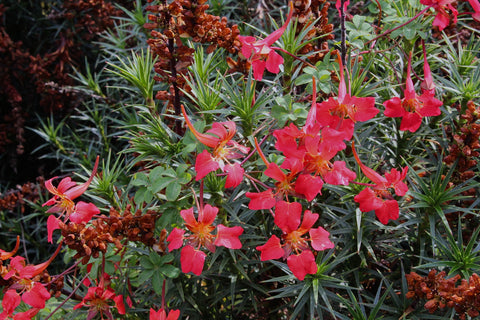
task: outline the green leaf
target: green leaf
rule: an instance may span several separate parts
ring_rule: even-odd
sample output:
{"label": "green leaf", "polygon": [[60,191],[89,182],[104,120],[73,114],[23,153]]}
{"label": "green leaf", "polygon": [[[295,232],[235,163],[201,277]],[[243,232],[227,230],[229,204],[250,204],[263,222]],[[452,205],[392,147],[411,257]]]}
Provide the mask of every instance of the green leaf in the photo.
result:
{"label": "green leaf", "polygon": [[168,201],[175,201],[178,197],[181,191],[181,186],[180,184],[176,182],[173,182],[169,184],[166,189],[166,197]]}
{"label": "green leaf", "polygon": [[180,274],[180,269],[172,265],[166,264],[165,266],[164,264],[161,270],[162,274],[169,278],[177,278]]}
{"label": "green leaf", "polygon": [[153,274],[152,281],[152,285],[155,292],[159,295],[163,294],[162,293],[162,291],[163,281],[164,279],[161,273],[159,272],[154,272]]}

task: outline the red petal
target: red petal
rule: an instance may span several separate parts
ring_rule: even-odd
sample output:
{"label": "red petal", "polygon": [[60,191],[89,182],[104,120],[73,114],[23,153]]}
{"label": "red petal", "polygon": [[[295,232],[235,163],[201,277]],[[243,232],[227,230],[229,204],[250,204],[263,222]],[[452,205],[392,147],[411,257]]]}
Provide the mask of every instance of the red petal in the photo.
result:
{"label": "red petal", "polygon": [[286,175],[278,166],[276,163],[272,162],[271,162],[268,167],[265,171],[265,175],[279,182],[281,182],[285,180],[287,176]]}
{"label": "red petal", "polygon": [[330,241],[329,236],[330,235],[328,231],[321,227],[311,229],[309,233],[311,240],[311,244],[314,249],[318,251],[322,251],[328,249],[334,248],[334,244]]}
{"label": "red petal", "polygon": [[123,299],[123,295],[117,295],[119,296],[115,296],[113,299],[115,303],[115,305],[118,311],[118,313],[123,315],[126,314],[126,310],[125,305]]}
{"label": "red petal", "polygon": [[218,213],[219,209],[208,204],[206,204],[203,209],[204,210],[199,210],[198,222],[204,225],[211,225],[214,221]]}
{"label": "red petal", "polygon": [[313,213],[309,210],[305,210],[303,220],[301,225],[298,229],[298,230],[302,235],[309,231],[318,219],[319,215],[315,213]]}
{"label": "red petal", "polygon": [[258,193],[254,193],[248,192],[246,193],[246,197],[250,198],[250,201],[248,206],[250,210],[255,210],[270,209],[274,207],[277,201],[275,199],[271,189]]}
{"label": "red petal", "polygon": [[48,291],[44,288],[44,286],[37,282],[33,287],[31,290],[27,291],[24,292],[22,296],[22,300],[27,304],[35,308],[39,308],[41,309],[45,307],[45,301],[49,299],[50,295]]}
{"label": "red petal", "polygon": [[24,312],[20,312],[14,315],[13,319],[16,320],[30,320],[41,310],[38,308],[33,308]]}
{"label": "red petal", "polygon": [[17,235],[17,237],[16,244],[14,248],[11,252],[7,252],[3,250],[0,249],[0,261],[3,261],[8,259],[12,257],[17,251],[19,247],[20,241],[20,236]]}
{"label": "red petal", "polygon": [[243,178],[244,170],[239,163],[234,163],[233,165],[229,165],[225,166],[225,170],[227,173],[227,177],[225,185],[225,188],[235,187],[237,186],[242,182]]}
{"label": "red petal", "polygon": [[266,62],[266,69],[270,72],[275,74],[279,73],[280,69],[279,67],[284,61],[283,57],[273,50],[268,54],[268,56]]}
{"label": "red petal", "polygon": [[165,320],[166,318],[166,314],[165,310],[161,308],[160,310],[156,311],[152,308],[150,309],[149,320]]}
{"label": "red petal", "polygon": [[383,202],[383,205],[379,208],[375,210],[375,213],[380,222],[385,225],[388,224],[389,220],[394,220],[398,219],[399,215],[399,209],[398,202],[395,200],[388,200]]}
{"label": "red petal", "polygon": [[202,154],[197,155],[195,166],[195,169],[197,173],[196,179],[197,181],[203,178],[209,173],[217,170],[220,166],[219,164],[207,150],[203,150]]}
{"label": "red petal", "polygon": [[252,62],[252,66],[254,75],[254,79],[258,81],[262,80],[264,71],[265,71],[266,66],[266,62],[262,60],[256,60]]}
{"label": "red petal", "polygon": [[99,156],[97,156],[95,162],[94,167],[89,178],[86,182],[81,185],[72,188],[68,190],[64,193],[67,198],[71,200],[75,199],[81,195],[85,192],[92,181],[97,171],[99,163]]}
{"label": "red petal", "polygon": [[54,216],[55,215],[50,215],[47,220],[47,239],[49,243],[52,243],[53,241],[53,231],[60,228],[59,225],[59,219]]}
{"label": "red petal", "polygon": [[283,201],[279,201],[276,205],[274,222],[280,229],[286,233],[289,233],[293,231],[297,230],[300,224],[300,220],[302,211],[302,205],[296,201],[291,203]]}
{"label": "red petal", "polygon": [[192,226],[196,225],[198,224],[196,219],[195,219],[193,211],[193,207],[189,209],[181,210],[180,213],[181,217],[183,218],[187,225]]}
{"label": "red petal", "polygon": [[217,246],[223,246],[230,249],[241,249],[242,245],[238,237],[243,233],[244,229],[239,226],[231,227],[227,227],[221,224],[217,225],[217,233],[216,238],[214,244]]}
{"label": "red petal", "polygon": [[378,209],[379,208],[383,205],[383,203],[382,199],[378,198],[372,189],[368,188],[362,190],[359,194],[354,197],[354,201],[358,203],[359,203],[360,210],[363,212],[367,212]]}
{"label": "red petal", "polygon": [[71,221],[78,224],[84,222],[89,222],[92,218],[95,215],[99,214],[100,210],[92,203],[86,203],[82,201],[81,201],[76,204],[75,210],[69,217],[70,221]]}
{"label": "red petal", "polygon": [[7,316],[12,314],[21,301],[21,297],[17,294],[16,290],[10,289],[4,294],[2,302],[3,312],[7,314]]}
{"label": "red petal", "polygon": [[421,124],[422,120],[421,116],[417,113],[406,112],[402,119],[400,126],[400,130],[413,132],[417,131]]}
{"label": "red petal", "polygon": [[185,109],[183,105],[181,105],[181,110],[186,122],[188,127],[192,132],[197,139],[203,144],[205,145],[213,148],[217,146],[219,139],[210,135],[199,133],[194,127],[187,115]]}
{"label": "red petal", "polygon": [[168,247],[169,251],[174,250],[180,248],[183,244],[184,237],[183,236],[185,232],[185,230],[174,228],[167,238],[167,242],[169,242]]}
{"label": "red petal", "polygon": [[177,320],[179,318],[180,314],[180,310],[170,310],[170,311],[166,320]]}
{"label": "red petal", "polygon": [[321,190],[323,185],[323,181],[320,177],[316,176],[306,175],[299,175],[295,183],[295,192],[304,195],[308,201],[312,201],[318,194],[321,194]]}
{"label": "red petal", "polygon": [[344,161],[335,161],[332,170],[324,175],[325,182],[334,185],[347,185],[356,178],[356,173],[345,167],[347,166]]}
{"label": "red petal", "polygon": [[192,246],[188,245],[182,249],[181,254],[181,268],[183,273],[187,273],[191,272],[199,276],[202,272],[206,255],[205,253],[199,250],[195,250]]}
{"label": "red petal", "polygon": [[307,249],[298,255],[293,255],[289,256],[287,260],[287,264],[294,275],[296,277],[302,282],[307,274],[315,274],[318,269],[317,265],[315,261],[315,258],[312,252]]}
{"label": "red petal", "polygon": [[394,97],[384,102],[383,104],[385,107],[384,115],[387,117],[402,117],[406,112],[404,108],[402,106],[402,102],[400,98],[398,97]]}
{"label": "red petal", "polygon": [[352,120],[359,121],[363,122],[371,119],[376,116],[379,111],[375,106],[375,98],[373,97],[366,97],[360,98],[356,97],[352,97],[352,101],[356,108],[356,111]]}
{"label": "red petal", "polygon": [[284,250],[282,248],[280,243],[280,239],[274,235],[273,234],[265,244],[261,246],[258,246],[255,248],[261,252],[261,261],[265,261],[268,260],[281,258],[284,254]]}

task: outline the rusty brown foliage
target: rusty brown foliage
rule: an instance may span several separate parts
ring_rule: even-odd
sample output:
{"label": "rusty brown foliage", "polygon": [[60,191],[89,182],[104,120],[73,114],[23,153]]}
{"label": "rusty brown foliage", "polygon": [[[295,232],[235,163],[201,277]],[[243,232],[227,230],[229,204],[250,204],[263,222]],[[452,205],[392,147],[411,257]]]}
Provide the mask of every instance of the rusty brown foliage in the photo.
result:
{"label": "rusty brown foliage", "polygon": [[468,280],[462,279],[460,275],[456,275],[450,278],[446,278],[446,271],[438,272],[433,268],[427,276],[423,277],[414,272],[406,275],[407,282],[409,291],[407,292],[406,297],[415,301],[422,300],[426,300],[424,306],[431,314],[440,309],[449,308],[454,308],[459,318],[463,320],[468,317],[477,317],[480,313],[480,278],[475,272]]}
{"label": "rusty brown foliage", "polygon": [[123,248],[122,242],[127,241],[137,241],[151,247],[155,245],[158,240],[154,237],[155,221],[159,218],[160,214],[150,210],[145,213],[138,209],[135,213],[130,212],[132,207],[128,206],[122,213],[113,208],[110,209],[109,216],[102,215],[91,221],[91,225],[87,226],[86,223],[77,224],[72,222],[66,223],[60,222],[60,229],[66,245],[77,252],[73,259],[82,259],[82,263],[86,264],[91,257],[98,258],[100,253],[105,253],[107,249],[108,244],[112,242],[119,251]]}

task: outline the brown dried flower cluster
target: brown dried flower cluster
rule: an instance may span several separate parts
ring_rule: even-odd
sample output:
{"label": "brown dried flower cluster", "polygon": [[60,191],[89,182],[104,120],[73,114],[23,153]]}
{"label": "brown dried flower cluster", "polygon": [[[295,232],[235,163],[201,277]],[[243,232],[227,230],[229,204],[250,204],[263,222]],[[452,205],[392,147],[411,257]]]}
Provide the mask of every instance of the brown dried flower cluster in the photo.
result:
{"label": "brown dried flower cluster", "polygon": [[148,246],[153,246],[156,242],[154,237],[155,221],[159,217],[159,213],[152,211],[148,211],[144,214],[139,210],[132,214],[129,206],[121,213],[111,207],[109,217],[103,215],[92,221],[88,227],[85,222],[78,224],[71,222],[66,224],[61,222],[59,226],[66,245],[77,252],[73,259],[82,259],[83,264],[87,264],[91,256],[98,259],[100,252],[105,253],[107,249],[108,244],[112,243],[120,251],[123,247],[121,240],[136,241],[141,242]]}
{"label": "brown dried flower cluster", "polygon": [[446,127],[446,132],[451,141],[448,150],[448,155],[444,158],[444,162],[449,166],[458,160],[455,173],[460,183],[473,177],[475,174],[473,170],[471,170],[477,163],[477,159],[480,155],[480,109],[473,101],[469,101],[465,113],[460,116],[461,120],[457,123],[455,128],[449,127],[451,126]]}
{"label": "brown dried flower cluster", "polygon": [[64,0],[62,4],[64,11],[61,17],[74,22],[74,30],[79,31],[83,39],[83,40],[90,41],[104,31],[113,27],[114,23],[113,16],[122,16],[123,14],[122,10],[116,8],[112,2],[101,0]]}
{"label": "brown dried flower cluster", "polygon": [[231,53],[236,53],[240,47],[238,39],[239,31],[237,25],[229,26],[227,19],[204,13],[209,6],[205,4],[206,0],[175,0],[168,4],[165,0],[160,4],[152,5],[148,7],[150,23],[145,24],[145,28],[151,31],[152,38],[147,42],[158,59],[155,65],[155,70],[158,74],[155,80],[170,84],[169,90],[157,92],[156,99],[168,101],[170,106],[174,106],[176,114],[180,114],[180,96],[183,96],[180,89],[187,90],[184,77],[187,73],[187,68],[192,64],[194,49],[188,47],[183,44],[182,39],[188,38],[197,43],[208,44],[207,52],[211,52],[218,47],[224,48]]}
{"label": "brown dried flower cluster", "polygon": [[[450,308],[454,308],[460,319],[466,319],[466,316],[475,317],[480,314],[480,278],[477,274],[473,274],[468,280],[464,279],[459,275],[446,279],[446,274],[444,271],[437,273],[436,269],[432,269],[427,276],[423,277],[414,272],[406,275],[409,290],[406,295],[406,297],[415,301],[422,300],[427,300],[424,306],[431,314],[438,310],[446,307]],[[460,284],[456,285],[460,279]]]}
{"label": "brown dried flower cluster", "polygon": [[329,49],[327,41],[334,39],[333,30],[333,24],[329,24],[328,15],[328,10],[331,4],[326,0],[298,0],[293,2],[294,4],[294,17],[297,17],[298,21],[297,30],[297,36],[303,28],[313,23],[318,19],[307,35],[303,40],[306,41],[317,38],[317,40],[306,45],[300,50],[299,54],[303,55],[312,52],[316,52],[307,58],[313,63],[322,60],[325,54],[329,52]]}
{"label": "brown dried flower cluster", "polygon": [[9,211],[14,211],[17,207],[23,214],[25,211],[25,200],[36,202],[39,198],[39,192],[40,188],[44,185],[44,181],[43,177],[38,177],[36,183],[29,182],[22,185],[19,185],[14,189],[7,191],[3,196],[0,192],[0,211],[4,210]]}

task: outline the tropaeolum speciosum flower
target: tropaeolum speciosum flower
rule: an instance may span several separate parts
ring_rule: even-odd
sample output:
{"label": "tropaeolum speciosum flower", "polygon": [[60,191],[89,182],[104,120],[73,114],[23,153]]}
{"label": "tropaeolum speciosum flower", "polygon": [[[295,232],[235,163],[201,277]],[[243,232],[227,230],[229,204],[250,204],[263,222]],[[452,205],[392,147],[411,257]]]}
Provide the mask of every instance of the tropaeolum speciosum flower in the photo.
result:
{"label": "tropaeolum speciosum flower", "polygon": [[344,73],[342,59],[338,56],[340,76],[340,81],[338,91],[338,96],[336,99],[332,97],[327,100],[316,105],[316,113],[317,121],[324,127],[328,127],[341,133],[345,140],[351,140],[354,130],[354,124],[357,122],[363,122],[372,119],[379,111],[375,106],[375,97],[359,97],[351,96],[347,91]]}
{"label": "tropaeolum speciosum flower", "polygon": [[283,64],[284,60],[282,56],[277,53],[274,48],[271,47],[282,35],[285,31],[293,15],[293,2],[290,0],[289,7],[289,13],[286,21],[281,27],[262,40],[258,40],[252,36],[237,36],[242,45],[241,52],[244,57],[251,60],[254,78],[258,81],[262,80],[265,69],[275,74],[279,73],[280,69],[279,67]]}
{"label": "tropaeolum speciosum flower", "polygon": [[404,167],[401,172],[394,168],[389,173],[385,173],[384,177],[362,163],[359,158],[354,147],[354,143],[352,141],[352,148],[354,156],[364,175],[370,179],[374,184],[370,185],[354,197],[354,201],[359,203],[360,211],[365,212],[374,211],[377,217],[382,224],[387,224],[391,220],[396,220],[399,216],[399,206],[397,200],[394,199],[391,190],[393,190],[397,196],[403,196],[408,192],[408,187],[403,181],[406,177],[408,171],[408,167]]}
{"label": "tropaeolum speciosum flower", "polygon": [[157,311],[155,311],[152,307],[150,310],[149,320],[176,320],[179,318],[180,314],[180,310],[170,310],[170,311],[167,316],[166,311],[162,308]]}
{"label": "tropaeolum speciosum flower", "polygon": [[[206,253],[200,250],[202,247],[207,249],[212,252],[215,252],[216,246],[223,246],[230,249],[240,249],[242,245],[238,237],[244,232],[243,228],[239,226],[227,227],[222,224],[214,225],[213,224],[218,213],[218,208],[206,204],[205,206],[198,205],[198,221],[194,215],[194,211],[193,207],[185,210],[181,210],[180,213],[185,222],[185,226],[191,233],[186,235],[184,229],[174,228],[167,238],[168,246],[169,251],[177,249],[183,246],[180,259],[182,272],[186,273],[191,272],[197,275],[201,274],[203,269]],[[216,234],[211,233],[216,230]],[[184,240],[186,243],[184,247]]]}
{"label": "tropaeolum speciosum flower", "polygon": [[[46,262],[36,265],[28,265],[23,257],[19,256],[9,257],[10,253],[2,256],[2,261],[10,259],[9,264],[5,266],[0,264],[0,275],[8,285],[2,303],[3,311],[0,315],[0,319],[5,319],[13,316],[14,311],[19,305],[21,301],[32,307],[29,311],[15,314],[14,319],[28,319],[28,315],[33,316],[45,307],[45,303],[51,296],[43,284],[39,282],[37,278],[42,275],[45,270],[61,250],[63,244],[60,244],[55,252]],[[18,250],[18,244],[13,252]]]}
{"label": "tropaeolum speciosum flower", "polygon": [[86,307],[89,309],[86,320],[93,319],[98,313],[103,320],[105,316],[109,320],[113,320],[114,318],[111,309],[114,308],[112,302],[120,315],[126,313],[125,305],[123,299],[123,295],[116,295],[115,291],[109,286],[109,274],[104,273],[98,285],[93,287],[89,287],[87,293],[84,297],[81,302],[74,306],[74,310]]}
{"label": "tropaeolum speciosum flower", "polygon": [[[247,192],[246,196],[251,199],[248,207],[253,210],[269,209],[275,206],[277,202],[286,199],[290,196],[300,197],[312,201],[321,191],[324,182],[334,185],[347,185],[356,178],[356,174],[347,168],[344,161],[332,161],[337,152],[345,148],[344,133],[321,125],[317,120],[316,94],[314,81],[313,90],[312,106],[308,114],[306,122],[303,128],[299,129],[292,123],[283,129],[275,130],[273,134],[276,139],[275,148],[286,156],[280,167],[274,163],[269,163],[255,140],[257,151],[267,167],[265,175],[277,181],[275,187],[262,192]],[[286,174],[281,169],[288,170]]]}
{"label": "tropaeolum speciosum flower", "polygon": [[[307,274],[315,274],[318,269],[315,259],[310,247],[317,251],[321,251],[333,248],[334,244],[329,240],[329,232],[322,227],[312,228],[315,223],[318,219],[319,215],[306,209],[303,215],[303,220],[301,220],[302,210],[302,205],[296,201],[291,203],[283,201],[276,203],[274,222],[283,232],[281,239],[274,235],[263,245],[256,247],[257,250],[261,251],[261,260],[264,261],[274,259],[282,258],[287,260],[287,264],[292,272],[299,280],[303,280]],[[309,237],[303,237],[308,231]]]}
{"label": "tropaeolum speciosum flower", "polygon": [[205,150],[197,156],[195,166],[197,181],[202,179],[209,173],[220,169],[227,174],[225,186],[227,188],[239,186],[243,178],[244,170],[238,162],[232,162],[231,160],[237,159],[242,157],[249,152],[249,148],[242,145],[232,140],[236,132],[236,126],[233,121],[219,122],[212,123],[212,128],[204,134],[197,131],[189,119],[182,104],[182,112],[188,127],[199,141],[207,147],[213,148],[212,152]]}
{"label": "tropaeolum speciosum flower", "polygon": [[450,23],[451,19],[455,25],[457,22],[458,11],[456,9],[452,4],[456,0],[420,0],[421,4],[434,8],[437,14],[436,15],[433,22],[433,26],[437,26],[439,29],[441,31],[447,27]]}
{"label": "tropaeolum speciosum flower", "polygon": [[[385,109],[384,114],[388,117],[401,117],[402,119],[400,126],[400,130],[413,132],[417,131],[421,124],[423,117],[432,116],[437,116],[441,114],[440,106],[442,106],[443,102],[433,97],[432,89],[423,90],[423,92],[420,96],[416,94],[411,75],[411,53],[408,62],[406,85],[404,92],[404,98],[394,97],[384,102]],[[433,87],[434,88],[431,78],[431,74],[425,74],[424,86]],[[429,67],[424,69],[427,73],[430,71]]]}
{"label": "tropaeolum speciosum flower", "polygon": [[41,206],[53,206],[47,210],[47,213],[55,213],[60,214],[60,216],[50,215],[47,221],[47,227],[48,241],[52,243],[52,235],[54,230],[59,228],[59,219],[64,215],[64,220],[68,219],[72,222],[77,223],[87,222],[91,220],[92,217],[100,212],[98,208],[92,203],[88,203],[81,201],[75,204],[73,200],[79,197],[85,192],[95,176],[99,162],[99,157],[97,156],[95,164],[89,179],[84,184],[78,185],[68,177],[62,179],[56,188],[51,182],[58,177],[55,177],[50,179],[45,182],[45,185],[48,191],[55,195]]}

